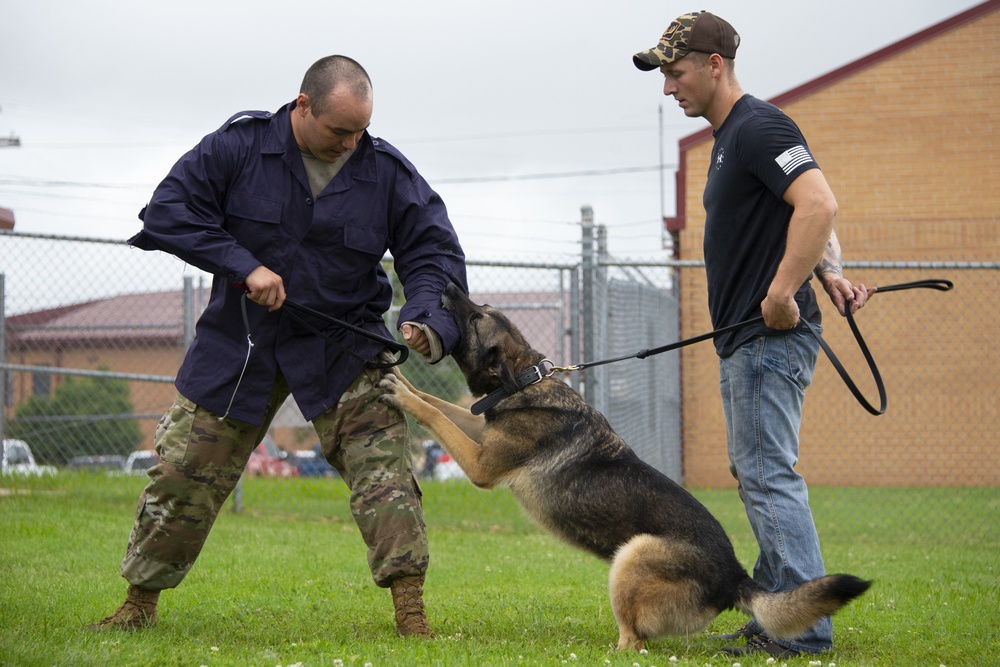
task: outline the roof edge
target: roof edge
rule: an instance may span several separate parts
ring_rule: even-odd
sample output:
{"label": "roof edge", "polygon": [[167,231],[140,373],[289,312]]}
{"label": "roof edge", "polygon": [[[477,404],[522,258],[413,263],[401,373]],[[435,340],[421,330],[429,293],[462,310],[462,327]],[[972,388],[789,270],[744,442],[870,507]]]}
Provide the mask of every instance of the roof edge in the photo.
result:
{"label": "roof edge", "polygon": [[1000,8],[1000,0],[988,0],[950,18],[940,21],[929,27],[860,58],[797,87],[771,98],[767,101],[777,106],[790,103],[873,65],[930,40],[990,13]]}

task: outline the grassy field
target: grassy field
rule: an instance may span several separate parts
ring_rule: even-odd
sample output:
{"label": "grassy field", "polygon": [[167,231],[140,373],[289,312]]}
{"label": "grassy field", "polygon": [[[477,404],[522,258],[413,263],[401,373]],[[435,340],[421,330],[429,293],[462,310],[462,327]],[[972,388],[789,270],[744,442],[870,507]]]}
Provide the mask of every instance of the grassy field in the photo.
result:
{"label": "grassy field", "polygon": [[[607,565],[546,536],[525,519],[507,491],[481,492],[464,482],[426,482],[423,487],[433,557],[424,596],[437,641],[405,640],[395,637],[389,595],[370,581],[363,545],[347,509],[347,491],[338,480],[248,480],[246,512],[226,512],[220,518],[200,559],[182,586],[161,595],[159,625],[153,631],[92,634],[83,628],[114,610],[126,587],[117,570],[144,477],[115,479],[68,474],[41,481],[0,483],[0,665],[201,666],[366,666],[606,665],[630,667],[765,665],[766,657],[733,659],[720,653],[711,632],[731,632],[746,620],[738,612],[723,613],[703,635],[652,641],[644,654],[616,652],[617,631],[607,600]],[[816,488],[811,495],[828,569],[876,579],[874,588],[835,617],[836,651],[819,657],[779,660],[778,665],[1000,665],[1000,489],[848,489]],[[735,491],[695,491],[729,531],[742,562],[751,568],[757,550]]]}

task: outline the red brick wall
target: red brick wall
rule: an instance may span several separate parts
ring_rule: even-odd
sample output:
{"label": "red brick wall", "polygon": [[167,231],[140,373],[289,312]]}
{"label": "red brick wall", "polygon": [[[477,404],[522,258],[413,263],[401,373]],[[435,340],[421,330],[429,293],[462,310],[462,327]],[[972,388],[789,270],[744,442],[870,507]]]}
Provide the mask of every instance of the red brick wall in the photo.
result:
{"label": "red brick wall", "polygon": [[[841,206],[836,225],[846,261],[997,261],[1000,256],[1000,147],[997,137],[1000,115],[1000,12],[994,12],[900,52],[782,107],[800,125]],[[811,483],[837,485],[1000,485],[1000,433],[998,429],[998,367],[983,363],[999,329],[997,309],[984,308],[984,294],[996,301],[997,272],[902,271],[848,269],[848,278],[868,284],[887,284],[940,276],[956,281],[953,292],[902,292],[874,298],[859,318],[884,377],[890,402],[887,414],[874,418],[857,404],[828,362],[822,356],[806,402],[799,469]],[[725,451],[725,428],[718,388],[718,362],[711,344],[702,344],[682,350],[684,463],[687,484],[708,487],[733,487]],[[680,234],[681,259],[702,259],[704,212],[701,199],[712,143],[710,139],[682,154],[686,171],[686,227]],[[848,329],[820,293],[827,339],[843,358],[862,391],[877,404],[877,395]],[[703,269],[684,269],[681,275],[681,320],[683,337],[709,331]]]}

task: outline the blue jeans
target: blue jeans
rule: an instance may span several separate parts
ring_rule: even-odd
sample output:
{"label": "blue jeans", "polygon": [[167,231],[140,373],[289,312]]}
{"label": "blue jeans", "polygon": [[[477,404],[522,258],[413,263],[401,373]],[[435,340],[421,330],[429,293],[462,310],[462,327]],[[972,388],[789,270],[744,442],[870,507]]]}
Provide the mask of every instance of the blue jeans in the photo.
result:
{"label": "blue jeans", "polygon": [[[808,491],[805,481],[794,469],[798,459],[799,435],[805,391],[811,382],[820,345],[808,330],[800,329],[788,334],[757,337],[741,346],[729,357],[720,359],[720,386],[727,427],[727,445],[731,471],[738,482],[738,489],[760,550],[752,575],[762,586],[773,591],[787,590],[805,581],[825,574],[818,537],[808,500]],[[806,634],[791,642],[779,642],[787,648],[811,654],[832,648],[832,621],[826,616]],[[755,620],[748,627],[760,634],[761,629]]]}

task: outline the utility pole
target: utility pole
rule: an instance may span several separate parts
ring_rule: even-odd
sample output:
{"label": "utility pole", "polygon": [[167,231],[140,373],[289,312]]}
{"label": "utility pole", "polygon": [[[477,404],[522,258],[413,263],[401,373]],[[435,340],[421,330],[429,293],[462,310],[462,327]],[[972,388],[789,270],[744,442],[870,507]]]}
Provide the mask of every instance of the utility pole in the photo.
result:
{"label": "utility pole", "polygon": [[[15,222],[13,210],[0,207],[0,229],[5,230],[13,230]],[[12,131],[10,137],[0,137],[0,148],[5,147],[20,147],[20,140]],[[0,405],[1,410],[3,405]]]}
{"label": "utility pole", "polygon": [[[9,137],[0,137],[0,148],[5,147],[21,147],[20,138],[13,133],[13,130]],[[2,112],[2,108],[0,108],[0,112]]]}
{"label": "utility pole", "polygon": [[[594,244],[594,223],[593,210],[590,205],[583,205],[581,209],[582,231],[582,252],[581,261],[583,309],[583,324],[581,330],[583,336],[584,358],[588,361],[596,359],[594,339],[595,332],[594,323],[594,271],[596,260]],[[590,405],[594,405],[596,394],[596,382],[592,380],[594,372],[587,372],[584,377],[584,399]]]}

